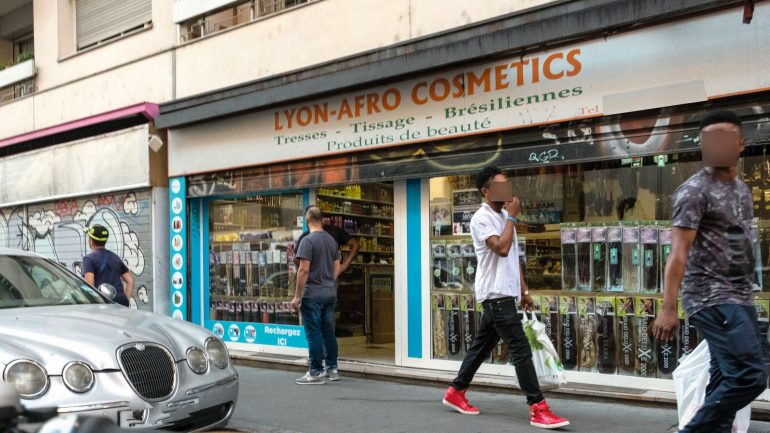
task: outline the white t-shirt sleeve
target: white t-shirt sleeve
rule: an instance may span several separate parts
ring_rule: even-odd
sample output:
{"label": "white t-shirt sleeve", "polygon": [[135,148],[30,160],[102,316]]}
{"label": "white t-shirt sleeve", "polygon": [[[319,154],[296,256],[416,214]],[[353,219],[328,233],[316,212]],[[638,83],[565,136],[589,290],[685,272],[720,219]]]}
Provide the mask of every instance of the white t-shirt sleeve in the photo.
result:
{"label": "white t-shirt sleeve", "polygon": [[485,217],[480,217],[474,220],[471,228],[473,232],[474,238],[480,241],[484,242],[488,239],[493,236],[500,236],[501,233],[497,224],[489,218]]}

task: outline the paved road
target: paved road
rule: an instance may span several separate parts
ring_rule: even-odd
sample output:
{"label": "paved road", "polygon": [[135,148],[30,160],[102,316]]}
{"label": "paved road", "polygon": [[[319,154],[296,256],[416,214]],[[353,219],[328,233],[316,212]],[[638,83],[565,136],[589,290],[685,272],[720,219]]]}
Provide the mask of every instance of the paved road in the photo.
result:
{"label": "paved road", "polygon": [[[343,377],[342,381],[320,386],[299,386],[294,384],[297,373],[284,371],[239,367],[241,378],[241,393],[238,407],[230,427],[244,432],[267,433],[465,433],[483,432],[487,433],[506,432],[527,433],[544,431],[528,425],[528,409],[522,395],[469,392],[469,398],[483,413],[479,416],[463,416],[447,410],[440,402],[444,389],[434,386],[408,385],[390,382]],[[670,433],[676,420],[676,409],[667,406],[639,405],[620,402],[549,398],[550,405],[561,415],[571,419],[572,426],[562,431],[600,433]],[[753,423],[750,433],[770,432],[770,423]]]}

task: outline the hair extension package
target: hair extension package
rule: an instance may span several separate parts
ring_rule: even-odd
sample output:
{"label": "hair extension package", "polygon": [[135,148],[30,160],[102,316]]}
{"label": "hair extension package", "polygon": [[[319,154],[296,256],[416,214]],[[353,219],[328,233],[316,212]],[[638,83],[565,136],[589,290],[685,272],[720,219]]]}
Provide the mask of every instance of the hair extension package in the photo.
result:
{"label": "hair extension package", "polygon": [[438,293],[431,293],[433,318],[432,317],[433,330],[433,352],[434,358],[445,359],[448,355],[446,326],[444,318],[445,308],[445,299],[444,294]]}
{"label": "hair extension package", "polygon": [[575,290],[577,287],[577,262],[576,239],[576,230],[574,224],[563,224],[561,227],[561,241],[562,263],[562,286],[563,290]]}
{"label": "hair extension package", "polygon": [[446,249],[446,243],[439,241],[432,241],[432,262],[433,284],[434,290],[446,288],[448,284]]}
{"label": "hair extension package", "polygon": [[449,243],[446,248],[447,278],[447,286],[452,289],[457,290],[461,290],[463,287],[463,260],[461,252],[461,245],[458,243]]}
{"label": "hair extension package", "polygon": [[639,225],[634,223],[623,226],[623,290],[626,292],[639,292],[640,288],[642,257],[640,238],[640,229]]}
{"label": "hair extension package", "polygon": [[596,297],[596,323],[597,345],[597,368],[600,373],[609,374],[615,374],[617,370],[618,357],[615,320],[616,318],[616,299],[613,297]]}
{"label": "hair extension package", "polygon": [[637,327],[635,332],[637,353],[636,362],[636,375],[640,377],[650,377],[654,378],[656,374],[655,339],[652,330],[656,314],[656,298],[645,297],[636,299],[636,305]]}
{"label": "hair extension package", "polygon": [[641,228],[642,260],[642,279],[641,284],[643,293],[657,293],[660,281],[659,272],[660,267],[659,242],[659,228],[654,222],[645,222]]}
{"label": "hair extension package", "polygon": [[465,278],[465,282],[464,285],[466,290],[474,291],[475,286],[476,270],[478,265],[474,247],[472,242],[469,241],[462,244],[463,270],[463,274]]}
{"label": "hair extension package", "polygon": [[617,317],[618,329],[617,333],[620,346],[620,351],[618,369],[620,374],[631,375],[635,374],[636,345],[635,332],[636,325],[635,310],[635,298],[627,296],[617,298]]}
{"label": "hair extension package", "polygon": [[463,325],[463,346],[466,352],[468,351],[472,344],[477,332],[476,310],[475,301],[475,296],[470,294],[462,294],[460,308]]}
{"label": "hair extension package", "polygon": [[607,228],[608,256],[608,290],[623,292],[623,230],[621,226],[611,226]]}
{"label": "hair extension package", "polygon": [[661,292],[663,292],[665,288],[665,269],[672,250],[672,229],[669,223],[661,222],[659,229],[659,246],[660,250],[659,254],[660,260],[660,280],[659,287]]}
{"label": "hair extension package", "polygon": [[[657,364],[658,368],[657,373],[657,377],[660,378],[671,379],[673,371],[675,370],[678,365],[677,350],[678,342],[678,338],[674,337],[671,341],[657,341],[656,344]],[[663,311],[663,299],[659,298],[657,301],[657,312]]]}
{"label": "hair extension package", "polygon": [[604,292],[608,290],[608,259],[607,252],[608,248],[607,237],[607,227],[602,225],[592,227],[592,234],[591,255],[593,276],[592,281],[592,290],[600,292]]}
{"label": "hair extension package", "polygon": [[545,326],[546,333],[551,341],[555,348],[559,347],[559,296],[541,296],[540,301],[541,321]]}
{"label": "hair extension package", "polygon": [[447,332],[447,341],[448,345],[449,359],[462,359],[462,328],[460,310],[460,294],[447,294],[445,301]]}
{"label": "hair extension package", "polygon": [[577,368],[578,364],[578,319],[576,299],[573,295],[566,297],[561,297],[559,303],[561,324],[560,349],[560,357],[565,370],[573,370]]}
{"label": "hair extension package", "polygon": [[592,261],[591,242],[592,230],[590,226],[585,225],[583,226],[578,226],[576,232],[577,270],[577,280],[578,289],[582,291],[590,291],[592,286],[592,276],[591,267]]}
{"label": "hair extension package", "polygon": [[579,367],[580,371],[591,372],[595,372],[597,367],[597,356],[596,327],[597,323],[596,318],[596,308],[595,303],[596,299],[593,297],[578,297],[578,311],[580,327],[579,330]]}

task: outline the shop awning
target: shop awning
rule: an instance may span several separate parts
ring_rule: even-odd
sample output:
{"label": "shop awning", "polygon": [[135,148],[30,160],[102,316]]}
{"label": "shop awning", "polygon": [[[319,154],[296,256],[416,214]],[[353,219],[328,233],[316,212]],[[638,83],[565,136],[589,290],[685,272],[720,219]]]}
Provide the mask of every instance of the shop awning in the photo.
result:
{"label": "shop awning", "polygon": [[138,104],[64,123],[11,137],[0,140],[0,155],[9,155],[47,146],[71,141],[91,136],[124,129],[154,120],[158,115],[159,108],[157,104],[147,102],[143,102]]}

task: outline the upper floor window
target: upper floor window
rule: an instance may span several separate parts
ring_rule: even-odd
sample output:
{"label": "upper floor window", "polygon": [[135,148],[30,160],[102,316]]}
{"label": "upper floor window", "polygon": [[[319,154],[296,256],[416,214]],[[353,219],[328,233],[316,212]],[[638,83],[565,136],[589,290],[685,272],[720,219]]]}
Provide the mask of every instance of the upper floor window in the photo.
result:
{"label": "upper floor window", "polygon": [[143,29],[152,23],[152,0],[76,0],[75,11],[77,50],[88,48],[135,31]]}

